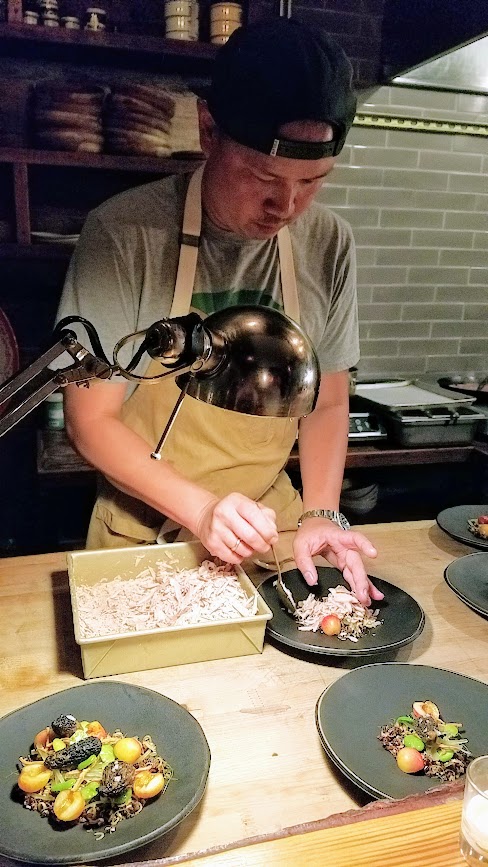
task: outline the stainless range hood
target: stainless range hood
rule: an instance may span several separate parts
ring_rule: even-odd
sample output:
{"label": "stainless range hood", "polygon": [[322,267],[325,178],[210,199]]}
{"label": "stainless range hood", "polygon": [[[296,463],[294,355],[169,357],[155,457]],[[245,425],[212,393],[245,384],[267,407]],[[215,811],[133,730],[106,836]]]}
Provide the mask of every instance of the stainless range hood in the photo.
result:
{"label": "stainless range hood", "polygon": [[392,79],[393,84],[476,94],[488,95],[488,35],[478,40],[413,69]]}
{"label": "stainless range hood", "polygon": [[385,0],[383,14],[381,54],[382,75],[384,82],[435,89],[487,95],[488,89],[488,0]]}

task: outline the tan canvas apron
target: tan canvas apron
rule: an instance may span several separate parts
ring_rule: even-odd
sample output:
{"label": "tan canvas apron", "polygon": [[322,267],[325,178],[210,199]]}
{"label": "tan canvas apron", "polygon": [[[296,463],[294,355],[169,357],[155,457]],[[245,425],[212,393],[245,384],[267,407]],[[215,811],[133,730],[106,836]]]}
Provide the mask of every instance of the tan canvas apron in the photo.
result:
{"label": "tan canvas apron", "polygon": [[[291,544],[302,509],[301,500],[283,469],[296,439],[297,419],[256,417],[218,408],[188,397],[183,400],[178,416],[164,445],[162,457],[189,479],[220,497],[236,491],[275,509],[280,533],[279,554],[281,559],[291,555]],[[91,519],[87,541],[87,548],[113,548],[152,543],[157,540],[164,516],[144,503],[121,492],[102,478],[101,489]],[[152,385],[140,384],[122,408],[121,419],[148,443],[148,460],[181,391],[171,377]],[[203,169],[199,168],[190,180],[185,205],[181,247],[173,302],[169,317],[185,315],[190,309],[198,255],[198,245],[183,242],[190,236],[198,239],[201,231],[201,181]],[[299,317],[298,299],[289,231],[286,227],[277,234],[284,311],[296,321]],[[163,525],[163,538],[182,541],[194,538],[185,527],[164,537],[164,531],[176,525],[166,521]],[[161,374],[163,367],[156,361],[151,361],[145,375]]]}

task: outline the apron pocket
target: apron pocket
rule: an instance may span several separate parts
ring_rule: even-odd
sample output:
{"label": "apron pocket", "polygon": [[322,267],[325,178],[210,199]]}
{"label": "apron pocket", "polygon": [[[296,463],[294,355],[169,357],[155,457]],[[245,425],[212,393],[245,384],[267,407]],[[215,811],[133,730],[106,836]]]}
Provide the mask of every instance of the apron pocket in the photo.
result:
{"label": "apron pocket", "polygon": [[112,511],[105,503],[98,501],[95,506],[94,515],[107,526],[112,533],[119,536],[137,540],[142,544],[155,543],[158,534],[159,528],[148,526],[144,523],[144,504],[134,500],[132,501],[141,507],[141,519],[131,514],[125,514],[117,510]]}

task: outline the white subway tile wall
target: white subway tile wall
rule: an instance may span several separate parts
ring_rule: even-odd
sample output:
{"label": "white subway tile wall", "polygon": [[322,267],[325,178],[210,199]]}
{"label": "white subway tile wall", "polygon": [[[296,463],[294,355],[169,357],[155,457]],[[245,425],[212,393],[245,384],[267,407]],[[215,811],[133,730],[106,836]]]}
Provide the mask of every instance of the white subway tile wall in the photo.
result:
{"label": "white subway tile wall", "polygon": [[[360,375],[371,376],[471,373],[488,374],[488,137],[353,127],[336,167],[318,197],[352,224],[357,246],[358,292],[361,345]],[[396,87],[382,87],[361,102],[361,112],[469,123],[488,124],[488,97]]]}

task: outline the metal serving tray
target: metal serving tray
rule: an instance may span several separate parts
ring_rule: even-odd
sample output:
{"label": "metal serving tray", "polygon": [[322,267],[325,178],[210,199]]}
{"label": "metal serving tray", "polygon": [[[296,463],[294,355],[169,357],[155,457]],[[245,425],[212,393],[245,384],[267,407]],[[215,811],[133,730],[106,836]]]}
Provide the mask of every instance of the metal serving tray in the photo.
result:
{"label": "metal serving tray", "polygon": [[416,408],[384,411],[384,418],[385,424],[398,444],[405,447],[424,446],[455,445],[469,444],[474,439],[478,427],[484,420],[483,414],[468,406],[457,406],[453,407],[435,406],[428,409]]}
{"label": "metal serving tray", "polygon": [[475,401],[475,397],[471,397],[467,395],[457,395],[435,384],[427,383],[415,380],[401,380],[397,381],[372,383],[358,383],[355,394],[368,404],[376,407],[380,406],[389,409],[396,409],[413,407],[424,408],[435,406],[451,406],[471,404]]}

